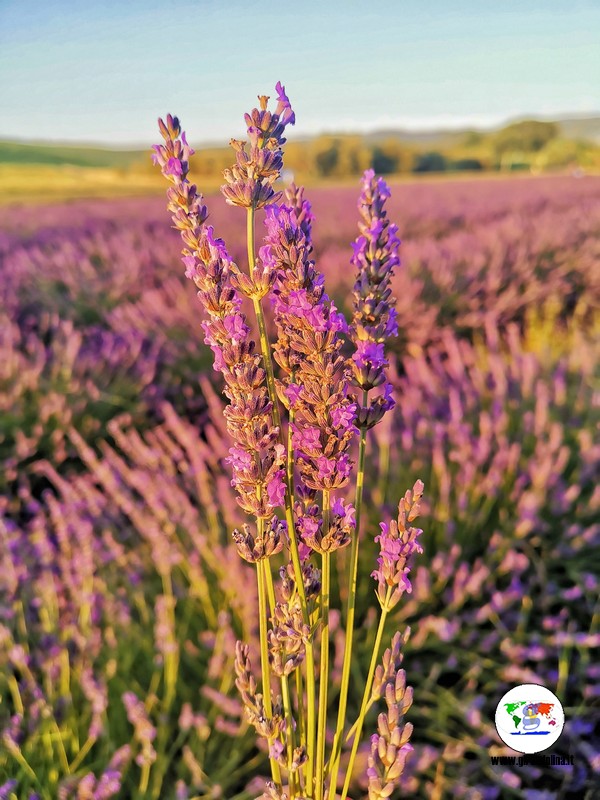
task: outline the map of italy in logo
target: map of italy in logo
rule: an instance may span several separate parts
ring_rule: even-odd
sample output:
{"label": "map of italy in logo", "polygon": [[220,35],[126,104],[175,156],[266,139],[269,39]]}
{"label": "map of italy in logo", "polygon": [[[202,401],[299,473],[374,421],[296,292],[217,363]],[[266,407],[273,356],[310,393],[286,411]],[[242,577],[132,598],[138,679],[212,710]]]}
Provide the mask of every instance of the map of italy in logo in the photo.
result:
{"label": "map of italy in logo", "polygon": [[497,706],[495,720],[498,733],[503,742],[518,752],[527,753],[535,753],[547,749],[560,737],[564,723],[564,715],[561,703],[551,691],[541,685],[533,684],[523,684],[512,689],[504,695]]}

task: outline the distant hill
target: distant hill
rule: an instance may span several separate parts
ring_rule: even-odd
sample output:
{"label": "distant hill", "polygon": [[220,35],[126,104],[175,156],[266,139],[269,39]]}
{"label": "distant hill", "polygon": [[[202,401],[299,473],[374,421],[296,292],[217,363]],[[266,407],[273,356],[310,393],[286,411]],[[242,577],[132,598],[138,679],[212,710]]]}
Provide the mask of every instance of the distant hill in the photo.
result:
{"label": "distant hill", "polygon": [[566,138],[588,140],[600,145],[600,116],[596,117],[586,117],[567,119],[561,119],[557,121],[561,135]]}
{"label": "distant hill", "polygon": [[[389,139],[396,139],[401,143],[438,148],[452,147],[464,140],[466,136],[473,133],[488,134],[493,133],[512,123],[522,121],[523,117],[508,120],[501,125],[490,128],[475,127],[429,130],[410,130],[398,128],[377,130],[364,135],[364,139],[369,144],[378,144]],[[570,139],[578,139],[600,143],[600,116],[576,116],[553,119],[548,117],[531,116],[526,119],[534,119],[546,122],[555,122],[559,128],[559,136]]]}
{"label": "distant hill", "polygon": [[84,146],[47,144],[42,142],[30,143],[7,141],[0,140],[0,164],[19,164],[23,165],[40,164],[57,166],[62,165],[69,165],[90,168],[126,168],[149,161],[149,155],[147,151],[137,150],[126,150]]}
{"label": "distant hill", "polygon": [[[115,168],[148,167],[150,162],[148,150],[108,148],[92,146],[35,142],[19,142],[0,140],[0,164],[27,165],[37,164],[54,165],[68,165],[90,168]],[[470,134],[489,134],[502,128],[502,126],[491,129],[479,129],[471,127],[449,130],[416,130],[396,129],[378,130],[364,135],[360,138],[368,145],[376,145],[391,139],[418,149],[444,149],[456,147]],[[581,139],[600,144],[600,116],[588,117],[572,115],[554,120],[559,128],[559,135],[568,139]],[[213,148],[213,145],[198,145],[198,149]],[[318,137],[303,138],[302,142],[310,142]]]}

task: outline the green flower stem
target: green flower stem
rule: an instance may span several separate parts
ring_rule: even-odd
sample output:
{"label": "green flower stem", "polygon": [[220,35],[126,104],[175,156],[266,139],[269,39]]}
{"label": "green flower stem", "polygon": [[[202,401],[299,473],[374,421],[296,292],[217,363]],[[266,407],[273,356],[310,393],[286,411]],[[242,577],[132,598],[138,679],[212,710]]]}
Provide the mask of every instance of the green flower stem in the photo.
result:
{"label": "green flower stem", "polygon": [[306,733],[304,715],[305,711],[304,706],[304,692],[301,667],[295,670],[296,689],[297,709],[297,727],[300,744],[306,747]]}
{"label": "green flower stem", "polygon": [[[264,558],[257,563],[258,594],[259,600],[259,618],[261,662],[263,701],[266,715],[268,719],[272,719],[272,712],[269,659],[267,633],[267,605],[265,569]],[[273,781],[281,787],[281,777],[279,765],[275,759],[271,758],[270,762]],[[262,528],[263,520],[259,518],[258,522],[259,528]],[[269,747],[273,744],[273,738],[268,740]]]}
{"label": "green flower stem", "polygon": [[[173,652],[169,651],[165,656],[164,671],[165,689],[164,706],[166,713],[170,710],[176,695],[177,684],[179,668],[179,651],[178,646]],[[168,612],[169,622],[176,642],[177,642],[176,631],[175,602],[173,590],[171,572],[167,571],[162,577],[163,589],[164,595],[169,598],[170,602]]]}
{"label": "green flower stem", "polygon": [[265,579],[265,583],[268,600],[268,607],[273,615],[276,601],[273,579],[271,570],[270,559],[264,559]]}
{"label": "green flower stem", "polygon": [[[348,578],[345,642],[344,657],[340,690],[338,715],[332,751],[330,775],[331,773],[332,800],[335,800],[338,774],[340,762],[343,736],[346,714],[352,656],[355,614],[360,528],[364,481],[366,442],[366,428],[362,427],[360,433],[358,468],[355,499],[356,529],[352,542]],[[363,394],[363,405],[366,405],[367,395],[366,390]]]}
{"label": "green flower stem", "polygon": [[306,736],[307,758],[305,769],[305,773],[307,784],[307,793],[309,797],[313,794],[314,767],[314,755],[316,744],[316,717],[315,713],[316,707],[316,678],[313,643],[310,640],[306,645],[306,673],[307,695]]}
{"label": "green flower stem", "polygon": [[47,788],[43,786],[35,772],[18,747],[8,746],[7,751],[14,759],[18,763],[21,768],[36,785],[37,786],[42,797],[49,800],[51,796],[47,790]]}
{"label": "green flower stem", "polygon": [[[289,680],[288,676],[281,676],[282,698],[287,725],[286,745],[287,749],[289,778],[290,786],[290,795],[289,800],[294,800],[295,796],[294,777],[291,772],[291,765],[293,758],[293,751],[295,747],[293,721],[293,715],[289,685]],[[271,612],[274,613],[275,605],[275,595],[273,579],[269,559],[263,559],[267,595]]]}
{"label": "green flower stem", "polygon": [[6,679],[15,709],[19,715],[24,716],[24,707],[18,683],[12,674],[9,673]]}
{"label": "green flower stem", "polygon": [[[313,780],[313,756],[316,738],[315,703],[315,669],[313,644],[310,640],[306,645],[307,702],[308,706],[307,723],[307,746],[308,760],[306,764],[307,793],[311,796]],[[304,623],[310,626],[310,617],[307,604],[293,516],[293,489],[286,471],[287,489],[285,507],[285,512],[296,586],[301,605]],[[283,438],[277,393],[275,387],[274,373],[264,314],[260,299],[254,299],[253,303],[258,325],[262,356],[267,377],[267,384],[271,401],[273,405],[273,420]],[[247,213],[247,245],[249,274],[252,275],[255,265],[255,234],[254,230],[255,208],[250,206]]]}
{"label": "green flower stem", "polygon": [[151,764],[147,761],[142,765],[140,780],[138,788],[140,793],[142,797],[146,794],[148,790],[151,768]]}
{"label": "green flower stem", "polygon": [[296,785],[295,776],[292,770],[293,752],[295,747],[292,709],[289,685],[289,679],[287,675],[281,676],[282,698],[286,723],[286,742],[288,770],[289,794],[289,800],[295,800],[296,796]]}
{"label": "green flower stem", "polygon": [[352,776],[352,772],[361,737],[362,731],[371,693],[373,679],[376,667],[379,657],[379,653],[386,620],[389,610],[389,604],[392,592],[392,587],[388,587],[386,598],[381,607],[381,613],[367,678],[365,685],[361,707],[357,721],[354,727],[356,727],[351,754],[346,771],[346,775],[343,790],[341,796],[341,800],[346,800],[349,787]]}
{"label": "green flower stem", "polygon": [[88,737],[80,749],[75,758],[69,767],[69,774],[76,772],[83,760],[96,742],[96,737]]}
{"label": "green flower stem", "polygon": [[288,436],[287,447],[287,461],[286,468],[288,485],[291,490],[291,496],[294,497],[294,482],[293,475],[294,463],[292,439],[292,425],[294,421],[294,412],[290,407],[289,414]]}
{"label": "green flower stem", "polygon": [[[327,719],[327,702],[329,673],[329,614],[330,592],[330,553],[324,552],[322,556],[321,618],[321,642],[319,688],[319,700],[317,734],[315,800],[323,800],[325,788],[325,754]],[[329,490],[323,490],[323,532],[325,536],[329,528],[330,504]]]}

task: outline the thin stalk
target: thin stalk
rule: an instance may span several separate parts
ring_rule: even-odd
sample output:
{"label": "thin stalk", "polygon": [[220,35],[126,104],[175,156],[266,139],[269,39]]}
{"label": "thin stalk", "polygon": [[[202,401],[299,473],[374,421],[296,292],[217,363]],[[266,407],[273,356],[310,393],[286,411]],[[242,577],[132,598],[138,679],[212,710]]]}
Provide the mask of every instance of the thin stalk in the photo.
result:
{"label": "thin stalk", "polygon": [[389,437],[380,445],[379,472],[379,484],[380,502],[385,505],[386,499],[388,482],[389,478],[390,462],[390,457],[391,451]]}
{"label": "thin stalk", "polygon": [[63,734],[53,715],[51,715],[50,724],[56,734],[57,743],[59,759],[64,772],[67,775],[71,775],[70,771],[68,759],[63,738]]}
{"label": "thin stalk", "polygon": [[[179,665],[179,650],[177,645],[174,651],[171,646],[165,656],[164,671],[165,687],[164,706],[166,712],[170,709],[173,703],[176,694]],[[162,577],[163,589],[164,595],[169,598],[168,617],[174,639],[177,641],[176,632],[175,602],[174,598],[171,572],[167,571]]]}
{"label": "thin stalk", "polygon": [[[331,788],[332,796],[331,800],[335,800],[343,737],[347,706],[352,656],[355,614],[360,528],[364,483],[366,443],[366,428],[362,427],[360,432],[359,453],[355,500],[355,512],[356,525],[355,534],[352,541],[348,578],[345,642],[344,657],[340,690],[338,715],[332,751],[331,764]],[[366,405],[367,395],[366,390],[363,394],[363,405]]]}
{"label": "thin stalk", "polygon": [[[288,676],[281,676],[282,698],[287,726],[286,735],[286,743],[288,762],[290,800],[295,800],[295,784],[294,777],[291,771],[291,766],[293,758],[293,751],[295,747],[295,741],[293,722],[293,715]],[[263,561],[267,596],[269,600],[269,605],[273,615],[275,606],[275,595],[273,579],[269,559],[264,559]]]}
{"label": "thin stalk", "polygon": [[302,676],[302,670],[298,667],[295,671],[297,706],[297,727],[300,744],[306,747],[306,733],[304,715],[304,692]]}
{"label": "thin stalk", "polygon": [[379,651],[389,608],[388,607],[392,592],[392,587],[388,587],[386,598],[383,604],[377,632],[362,700],[361,707],[357,721],[355,725],[356,729],[353,742],[352,750],[346,771],[346,775],[343,790],[341,796],[341,800],[346,800],[352,775],[354,763],[360,742],[362,731],[371,693],[373,679],[376,667],[379,657]]}
{"label": "thin stalk", "polygon": [[14,759],[31,780],[33,780],[39,789],[41,794],[46,798],[50,798],[50,796],[47,792],[45,787],[41,783],[35,772],[18,747],[8,747],[7,751]]}
{"label": "thin stalk", "polygon": [[80,749],[75,758],[69,767],[69,774],[76,772],[85,757],[94,745],[96,741],[96,737],[88,737]]}
{"label": "thin stalk", "polygon": [[138,788],[142,796],[145,795],[148,789],[151,769],[151,765],[149,762],[145,762],[142,767],[141,772],[140,780]]}
{"label": "thin stalk", "polygon": [[294,421],[294,412],[290,407],[289,416],[287,451],[287,459],[286,468],[288,485],[291,490],[291,496],[294,497],[294,489],[293,474],[294,464],[292,438],[292,425]]}
{"label": "thin stalk", "polygon": [[289,793],[289,800],[295,800],[296,796],[296,783],[294,774],[292,770],[293,752],[295,747],[292,708],[288,676],[283,675],[281,679],[282,695],[282,699],[286,721],[286,738],[288,771]]}
{"label": "thin stalk", "polygon": [[[272,712],[269,658],[267,632],[267,602],[265,582],[265,567],[262,559],[257,564],[257,570],[259,605],[259,621],[260,639],[262,684],[264,708],[267,718],[272,719]],[[270,758],[271,771],[274,782],[279,786],[281,785],[281,777],[279,765],[275,759]],[[269,738],[268,743],[270,748],[274,740]],[[258,523],[262,528],[262,520],[258,519]]]}
{"label": "thin stalk", "polygon": [[312,796],[313,791],[314,769],[314,756],[316,744],[316,675],[313,644],[310,640],[306,645],[306,673],[307,695],[306,736],[307,758],[305,770],[307,785],[307,796]]}
{"label": "thin stalk", "polygon": [[276,601],[275,596],[274,585],[269,558],[264,560],[265,578],[265,583],[271,614],[274,613]]}
{"label": "thin stalk", "polygon": [[[307,747],[308,759],[305,767],[307,783],[307,792],[310,796],[312,792],[314,763],[313,759],[316,737],[315,704],[315,669],[313,644],[310,640],[306,645],[307,702],[308,706],[307,723]],[[310,626],[310,620],[294,523],[293,510],[293,486],[286,469],[287,488],[285,502],[285,513],[296,586],[301,605],[304,623]],[[273,407],[273,421],[279,429],[280,439],[284,440],[283,435],[277,395],[276,391],[273,366],[262,305],[260,299],[254,299],[253,303],[259,331],[259,335],[269,394]],[[247,247],[249,272],[251,276],[255,267],[255,233],[254,229],[255,211],[254,206],[247,209]]]}
{"label": "thin stalk", "polygon": [[[325,754],[327,719],[327,702],[329,675],[329,614],[330,592],[330,553],[324,552],[322,556],[321,618],[321,646],[319,684],[319,700],[317,734],[315,800],[323,800],[325,788]],[[330,502],[329,491],[323,490],[323,531],[325,536],[329,527]]]}

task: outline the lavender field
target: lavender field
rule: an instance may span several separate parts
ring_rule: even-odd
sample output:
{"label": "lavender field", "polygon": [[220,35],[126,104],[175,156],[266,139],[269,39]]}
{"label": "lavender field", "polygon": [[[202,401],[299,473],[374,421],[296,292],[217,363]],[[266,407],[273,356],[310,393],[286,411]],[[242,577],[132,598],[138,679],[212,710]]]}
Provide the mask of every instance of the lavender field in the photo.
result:
{"label": "lavender field", "polygon": [[[201,309],[180,262],[181,244],[161,197],[2,208],[0,233],[0,799],[85,800],[89,798],[254,800],[270,768],[266,749],[256,745],[235,686],[235,641],[242,638],[259,661],[255,578],[231,542],[231,532],[246,521],[231,485],[221,385],[201,328]],[[414,689],[412,745],[398,797],[479,800],[600,798],[600,412],[600,178],[538,177],[393,185],[387,215],[399,226],[401,263],[392,281],[400,329],[390,357],[396,405],[366,441],[369,472],[363,511],[367,540],[359,562],[356,661],[348,702],[349,715],[355,717],[373,643],[377,602],[372,573],[379,521],[394,515],[399,496],[420,477],[426,486],[421,512],[423,554],[414,561],[411,590],[392,614],[385,634],[412,629],[403,650],[407,681]],[[557,694],[565,708],[565,731],[551,752],[574,757],[572,766],[527,767],[493,766],[491,757],[508,753],[493,727],[495,706],[511,685],[541,682]],[[315,259],[338,308],[350,316],[354,275],[349,244],[357,235],[356,186],[307,191],[313,207]],[[213,225],[239,264],[245,263],[245,217],[216,197],[207,199]],[[340,680],[344,647],[341,613],[331,612],[333,680]],[[368,741],[359,751],[351,798],[365,798]],[[333,585],[344,597],[345,583],[334,569]]]}

